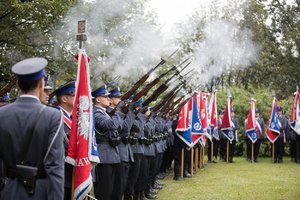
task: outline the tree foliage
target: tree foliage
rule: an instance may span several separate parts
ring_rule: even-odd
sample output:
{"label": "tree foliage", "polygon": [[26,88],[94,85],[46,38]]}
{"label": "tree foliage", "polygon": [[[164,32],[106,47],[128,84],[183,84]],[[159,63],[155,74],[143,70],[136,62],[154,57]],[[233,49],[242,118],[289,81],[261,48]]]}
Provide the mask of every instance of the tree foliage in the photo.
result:
{"label": "tree foliage", "polygon": [[[43,0],[22,1],[16,0],[2,0],[0,4],[0,65],[1,69],[0,78],[0,86],[5,85],[13,77],[10,70],[12,65],[24,58],[36,56],[40,56],[47,57],[50,62],[54,60],[49,56],[55,42],[52,34],[52,30],[63,17],[70,5],[74,4],[75,0],[57,0],[53,1]],[[51,62],[50,66],[54,66],[55,64]]]}

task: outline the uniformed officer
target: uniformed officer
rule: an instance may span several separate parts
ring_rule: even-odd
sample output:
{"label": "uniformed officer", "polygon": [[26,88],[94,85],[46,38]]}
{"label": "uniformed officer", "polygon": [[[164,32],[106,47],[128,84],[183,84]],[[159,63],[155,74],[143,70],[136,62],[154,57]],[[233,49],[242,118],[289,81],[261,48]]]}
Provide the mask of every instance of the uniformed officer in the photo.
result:
{"label": "uniformed officer", "polygon": [[167,175],[167,171],[171,166],[171,165],[173,158],[172,149],[174,138],[174,136],[172,130],[172,118],[168,115],[170,114],[166,114],[165,118],[166,118],[165,126],[165,130],[164,135],[166,148],[164,152],[162,166],[161,164],[160,173],[161,178],[163,178]]}
{"label": "uniformed officer", "polygon": [[143,113],[141,112],[137,112],[139,111],[141,107],[143,102],[143,98],[141,98],[135,103],[137,115],[130,131],[131,137],[131,145],[133,153],[134,161],[131,165],[129,171],[129,173],[126,187],[124,195],[124,199],[130,199],[134,198],[137,199],[140,197],[140,193],[136,190],[138,190],[137,182],[140,172],[141,164],[144,153],[144,146],[142,138],[144,138],[144,132],[145,118]]}
{"label": "uniformed officer", "polygon": [[260,109],[256,108],[255,111],[255,118],[257,122],[256,125],[257,140],[254,144],[254,162],[258,162],[257,158],[258,158],[259,153],[261,144],[263,140],[264,136],[264,121],[262,117],[260,115]]}
{"label": "uniformed officer", "polygon": [[110,94],[107,90],[106,85],[102,85],[91,93],[94,98],[94,107],[93,107],[95,126],[95,134],[99,155],[100,163],[96,167],[96,174],[95,193],[95,197],[98,199],[108,200],[112,199],[114,186],[118,183],[116,183],[116,174],[119,168],[120,160],[119,150],[118,146],[120,142],[120,138],[118,134],[118,129],[123,121],[124,115],[121,111],[121,109],[125,103],[121,102],[116,107],[114,114],[110,116],[107,114],[106,110],[110,105],[111,101],[108,95]]}
{"label": "uniformed officer", "polygon": [[150,109],[145,110],[144,119],[144,135],[145,136],[140,139],[143,140],[144,146],[144,152],[141,164],[139,176],[136,185],[135,189],[137,194],[139,194],[138,198],[135,195],[135,199],[139,199],[143,200],[145,199],[149,199],[145,196],[151,197],[155,197],[154,196],[157,192],[152,189],[150,174],[150,169],[151,159],[155,157],[155,149],[152,138],[155,132],[155,128],[149,119],[151,114]]}
{"label": "uniformed officer", "polygon": [[0,97],[0,107],[5,105],[9,103],[9,101],[10,97],[8,92],[6,93]]}
{"label": "uniformed officer", "polygon": [[1,199],[43,199],[62,200],[64,193],[64,157],[63,134],[63,114],[57,109],[41,104],[39,98],[44,89],[44,69],[48,63],[46,59],[42,58],[30,58],[19,62],[12,67],[12,71],[17,77],[17,84],[21,91],[21,95],[17,98],[15,102],[6,106],[0,108],[0,159],[3,160],[8,180],[3,190]]}
{"label": "uniformed officer", "polygon": [[290,149],[290,155],[291,161],[296,162],[296,158],[297,154],[296,156],[297,152],[296,154],[297,149],[297,145],[296,141],[297,133],[291,128],[289,128],[289,132],[287,134],[287,140],[289,141]]}
{"label": "uniformed officer", "polygon": [[[70,81],[57,88],[54,92],[57,98],[57,104],[59,108],[63,111],[64,117],[64,138],[65,156],[67,156],[68,147],[69,143],[70,132],[72,123],[71,115],[73,111],[75,94],[76,89],[75,85],[75,81]],[[72,183],[73,167],[70,163],[65,163],[65,193],[64,198],[65,200],[70,199],[71,199],[72,193],[71,191],[72,187]],[[48,98],[49,100],[49,95]]]}
{"label": "uniformed officer", "polygon": [[173,118],[172,125],[172,129],[174,137],[173,155],[174,159],[174,175],[173,179],[177,181],[178,181],[182,180],[181,173],[181,162],[183,162],[181,159],[181,153],[182,147],[184,147],[185,146],[181,139],[180,139],[176,133],[176,129],[178,122],[178,115],[174,115]]}
{"label": "uniformed officer", "polygon": [[45,85],[44,90],[41,95],[40,97],[40,101],[44,104],[47,105],[49,102],[49,96],[53,88],[49,85],[48,76],[45,76],[44,79]]}
{"label": "uniformed officer", "polygon": [[162,163],[163,157],[163,155],[165,148],[163,137],[163,133],[168,129],[165,129],[165,121],[161,113],[158,111],[155,116],[154,118],[155,122],[155,128],[156,142],[153,144],[155,145],[156,157],[155,155],[156,160],[155,175],[154,173],[152,187],[155,189],[162,189],[162,185],[160,181],[158,179],[158,177],[157,177],[160,171],[160,167]]}
{"label": "uniformed officer", "polygon": [[295,158],[296,156],[296,162],[299,163],[300,163],[300,136],[298,133],[296,136],[296,153]]}
{"label": "uniformed officer", "polygon": [[231,110],[231,119],[233,123],[232,128],[232,133],[233,131],[234,138],[232,142],[229,142],[229,161],[230,163],[234,163],[233,158],[235,151],[236,146],[236,142],[238,141],[237,135],[238,125],[238,121],[236,117],[235,116],[235,112],[233,108]]}
{"label": "uniformed officer", "polygon": [[[4,161],[0,160],[0,198],[1,196],[1,192],[4,186],[6,181],[3,162]],[[1,107],[8,104],[9,102],[9,94],[8,92],[6,93],[0,97],[0,107]]]}
{"label": "uniformed officer", "polygon": [[283,113],[283,109],[282,107],[278,107],[278,118],[280,122],[281,126],[280,130],[280,134],[276,141],[274,143],[274,163],[282,163],[283,161],[284,149],[284,145],[286,134],[287,133],[289,129],[288,122],[287,118],[285,117]]}
{"label": "uniformed officer", "polygon": [[220,137],[219,144],[220,160],[225,161],[226,155],[226,138],[222,132],[221,130],[222,120],[224,116],[224,111],[220,110],[219,112],[218,127],[219,139]]}
{"label": "uniformed officer", "polygon": [[[126,187],[128,177],[130,166],[131,163],[134,162],[133,153],[130,144],[129,145],[130,139],[130,131],[134,121],[135,117],[135,115],[133,111],[133,103],[132,103],[128,105],[128,111],[124,120],[120,125],[118,128],[118,132],[121,139],[120,143],[118,146],[120,158],[120,163],[119,168],[116,173],[116,180],[117,178],[116,184],[114,187],[112,199],[117,200],[122,200],[123,195]],[[109,92],[109,98],[111,99],[111,103],[109,107],[107,108],[107,112],[110,113],[118,104],[121,100],[122,95],[119,88],[115,88],[110,91]]]}

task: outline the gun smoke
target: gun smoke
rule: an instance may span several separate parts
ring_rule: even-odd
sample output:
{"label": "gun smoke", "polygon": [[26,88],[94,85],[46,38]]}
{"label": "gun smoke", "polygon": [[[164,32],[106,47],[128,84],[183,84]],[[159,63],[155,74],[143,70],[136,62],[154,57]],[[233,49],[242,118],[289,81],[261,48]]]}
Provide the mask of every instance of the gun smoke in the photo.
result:
{"label": "gun smoke", "polygon": [[[84,46],[91,59],[92,74],[96,77],[104,71],[108,72],[114,76],[120,75],[123,77],[130,76],[130,79],[137,79],[151,67],[155,66],[160,60],[160,58],[170,54],[174,49],[182,47],[182,43],[185,42],[192,48],[194,60],[189,68],[194,67],[200,74],[200,79],[204,84],[212,78],[235,69],[243,69],[249,66],[256,58],[258,54],[258,49],[251,39],[251,31],[246,29],[241,30],[238,25],[239,20],[241,20],[243,10],[247,5],[247,0],[238,2],[231,0],[223,1],[219,0],[213,1],[194,1],[189,8],[193,10],[183,10],[179,21],[170,20],[171,24],[167,25],[168,20],[163,23],[159,21],[161,13],[156,9],[150,6],[152,1],[126,0],[94,1],[79,1],[75,7],[71,9],[64,19],[63,26],[59,27],[57,31],[57,41],[56,55],[61,55],[60,49],[65,49],[68,54],[75,54],[78,46],[75,40],[78,20],[87,19],[88,25],[87,34],[88,40]],[[220,20],[223,16],[224,9],[231,11],[231,19],[224,20]],[[201,31],[203,35],[198,42],[188,42]],[[196,24],[200,20],[205,20],[202,27],[198,28]],[[168,9],[173,10],[171,1]],[[193,18],[196,14],[200,19]],[[166,13],[168,10],[160,10]],[[183,1],[176,0],[177,3]]]}

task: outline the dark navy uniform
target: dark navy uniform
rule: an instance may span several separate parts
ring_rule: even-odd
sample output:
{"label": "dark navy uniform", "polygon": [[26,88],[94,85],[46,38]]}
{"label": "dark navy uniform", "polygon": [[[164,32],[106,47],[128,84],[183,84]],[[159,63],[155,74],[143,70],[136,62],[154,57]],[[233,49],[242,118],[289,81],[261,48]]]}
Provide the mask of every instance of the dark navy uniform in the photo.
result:
{"label": "dark navy uniform", "polygon": [[[4,169],[3,162],[4,161],[0,160],[0,198],[1,196],[1,192],[4,186],[6,181]],[[4,106],[4,105],[8,104],[9,98],[9,93],[5,93],[4,95],[0,97],[0,107]]]}
{"label": "dark navy uniform", "polygon": [[252,159],[252,154],[251,156],[252,152],[251,150],[252,148],[252,141],[250,140],[246,131],[247,123],[248,119],[247,118],[244,122],[244,140],[246,144],[246,159],[247,161],[251,161]]}
{"label": "dark navy uniform", "polygon": [[[22,61],[13,66],[13,71],[18,77],[20,87],[24,95],[22,95],[13,103],[0,108],[0,159],[3,160],[8,181],[4,187],[1,199],[43,199],[62,200],[64,193],[64,157],[63,134],[63,114],[57,109],[42,105],[37,96],[29,95],[27,91],[22,90],[23,86],[27,84],[27,80],[38,81],[38,85],[42,80],[44,73],[44,68],[47,64],[47,60],[40,58],[30,58]],[[38,168],[35,184],[34,194],[30,196],[21,181],[17,180],[21,178],[16,171],[19,169],[16,165],[20,164],[23,159],[25,165]],[[31,132],[32,137],[29,141],[29,132]],[[31,144],[24,149],[25,144]],[[38,91],[37,85],[33,90]],[[21,155],[26,152],[28,155]]]}
{"label": "dark navy uniform", "polygon": [[263,118],[259,117],[257,117],[256,120],[258,123],[261,129],[261,132],[258,132],[257,136],[257,140],[254,144],[254,161],[257,162],[257,160],[259,153],[261,144],[264,138],[264,122]]}
{"label": "dark navy uniform", "polygon": [[174,136],[172,130],[172,122],[171,118],[168,118],[166,121],[165,125],[165,130],[164,135],[166,148],[164,152],[162,165],[161,166],[160,171],[163,177],[167,173],[167,169],[171,167],[171,165],[173,158],[172,152],[172,148],[174,141]]}
{"label": "dark navy uniform", "polygon": [[299,163],[300,163],[300,136],[298,133],[296,136],[296,162]]}
{"label": "dark navy uniform", "polygon": [[220,117],[218,120],[218,129],[220,141],[219,142],[219,148],[220,156],[220,160],[225,161],[226,159],[226,138],[222,132],[221,130],[222,120]]}
{"label": "dark navy uniform", "polygon": [[284,145],[286,134],[287,134],[289,130],[288,121],[286,117],[282,114],[281,116],[279,113],[284,111],[283,110],[282,107],[278,107],[278,118],[281,124],[280,133],[279,137],[277,139],[274,143],[274,160],[275,164],[276,162],[280,163],[283,162],[284,149]]}
{"label": "dark navy uniform", "polygon": [[237,118],[233,118],[232,121],[234,125],[232,128],[232,130],[234,134],[234,138],[232,142],[229,142],[229,162],[233,162],[233,157],[235,152],[236,144],[237,140],[238,142],[237,134],[238,126],[238,122]]}

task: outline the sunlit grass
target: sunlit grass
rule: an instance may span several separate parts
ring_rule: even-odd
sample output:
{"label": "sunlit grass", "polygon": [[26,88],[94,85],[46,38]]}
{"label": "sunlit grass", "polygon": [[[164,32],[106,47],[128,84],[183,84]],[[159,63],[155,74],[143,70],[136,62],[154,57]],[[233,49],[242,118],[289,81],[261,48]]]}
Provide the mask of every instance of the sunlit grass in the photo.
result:
{"label": "sunlit grass", "polygon": [[180,181],[173,181],[173,174],[171,174],[162,181],[165,184],[164,189],[159,192],[158,197],[159,200],[167,200],[171,199],[178,200],[190,200],[210,199],[214,200],[233,199],[255,199],[262,200],[267,199],[274,200],[278,199],[295,200],[300,200],[300,164],[293,163],[286,157],[283,164],[272,164],[270,158],[260,158],[258,163],[250,163],[245,160],[245,158],[235,158],[235,163],[231,164],[223,162],[219,162],[215,164],[205,164],[205,167],[191,178]]}

